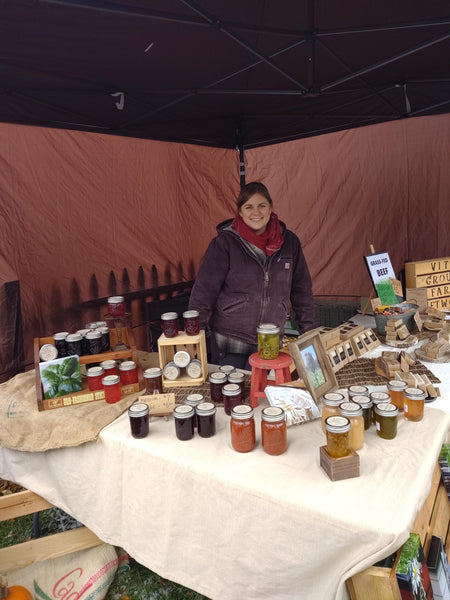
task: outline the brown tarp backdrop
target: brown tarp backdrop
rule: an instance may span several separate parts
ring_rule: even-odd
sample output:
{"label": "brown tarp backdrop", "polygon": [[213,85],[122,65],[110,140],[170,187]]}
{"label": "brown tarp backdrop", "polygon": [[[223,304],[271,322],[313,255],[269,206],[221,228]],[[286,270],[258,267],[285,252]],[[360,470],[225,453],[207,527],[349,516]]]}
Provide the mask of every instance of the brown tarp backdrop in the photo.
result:
{"label": "brown tarp backdrop", "polygon": [[[239,159],[237,151],[73,131],[0,124],[0,254],[6,262],[8,273],[0,273],[1,283],[13,272],[20,281],[26,362],[32,361],[32,339],[62,330],[73,331],[84,326],[86,319],[100,318],[105,310],[80,312],[80,305],[94,297],[107,296],[112,289],[131,291],[193,278],[217,223],[232,215],[235,198],[239,190]],[[269,187],[277,214],[300,237],[312,275],[314,295],[368,296],[372,288],[362,257],[373,243],[377,250],[388,250],[396,273],[403,268],[405,261],[450,256],[450,114],[402,120],[249,150],[245,151],[246,181],[261,180]],[[145,325],[137,329],[139,345],[145,349]],[[6,369],[10,359],[1,355],[0,373]],[[133,315],[133,324],[140,325],[141,313]]]}

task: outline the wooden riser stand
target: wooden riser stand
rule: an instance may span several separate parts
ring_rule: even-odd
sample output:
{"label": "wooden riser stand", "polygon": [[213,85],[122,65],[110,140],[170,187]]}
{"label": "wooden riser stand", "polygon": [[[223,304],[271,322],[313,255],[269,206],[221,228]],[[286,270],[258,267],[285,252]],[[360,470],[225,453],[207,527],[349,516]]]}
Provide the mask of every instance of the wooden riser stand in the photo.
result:
{"label": "wooden riser stand", "polygon": [[168,380],[163,375],[163,386],[168,388],[185,387],[193,387],[201,385],[206,381],[208,371],[205,333],[202,329],[199,334],[194,336],[186,335],[184,331],[180,332],[176,337],[169,338],[162,334],[158,340],[158,347],[160,366],[163,369],[167,364],[173,360],[175,353],[181,350],[187,351],[191,357],[191,359],[196,358],[201,361],[202,372],[200,378],[191,378],[187,375],[183,373],[175,380]]}

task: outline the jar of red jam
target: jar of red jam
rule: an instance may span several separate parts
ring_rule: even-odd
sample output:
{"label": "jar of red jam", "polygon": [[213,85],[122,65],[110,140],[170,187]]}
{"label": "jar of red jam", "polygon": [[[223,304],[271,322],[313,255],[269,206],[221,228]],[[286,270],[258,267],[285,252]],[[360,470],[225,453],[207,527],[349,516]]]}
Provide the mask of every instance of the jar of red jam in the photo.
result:
{"label": "jar of red jam", "polygon": [[101,366],[104,370],[105,376],[108,375],[118,375],[118,369],[117,364],[115,360],[105,360],[100,363],[100,368]]}
{"label": "jar of red jam", "polygon": [[242,404],[242,398],[241,389],[238,384],[225,384],[222,389],[222,399],[224,406],[225,413],[228,415],[231,415],[232,409],[236,406]]}
{"label": "jar of red jam", "polygon": [[102,353],[102,333],[97,329],[88,332],[85,336],[87,341],[88,349],[88,354],[93,355]]}
{"label": "jar of red jam", "polygon": [[196,310],[190,310],[183,312],[184,328],[186,335],[194,336],[200,334],[199,312]]}
{"label": "jar of red jam", "polygon": [[209,380],[210,384],[210,392],[211,400],[215,403],[219,403],[223,402],[222,393],[222,387],[226,384],[227,380],[227,375],[221,371],[217,371],[210,374]]}
{"label": "jar of red jam", "polygon": [[245,398],[245,374],[237,370],[233,370],[233,371],[229,373],[227,379],[227,383],[240,385],[241,391],[241,396],[242,402]]}
{"label": "jar of red jam", "polygon": [[146,394],[151,394],[149,395],[158,394],[162,394],[163,392],[162,376],[163,372],[161,368],[156,367],[152,367],[145,370],[143,374]]}
{"label": "jar of red jam", "polygon": [[132,437],[139,439],[145,438],[149,432],[149,408],[147,404],[137,402],[129,407],[128,412]]}
{"label": "jar of red jam", "polygon": [[195,411],[193,407],[185,404],[181,405],[177,405],[174,409],[173,414],[175,422],[175,427],[176,435],[179,440],[186,441],[192,439],[194,434],[194,419]]}
{"label": "jar of red jam", "polygon": [[107,299],[109,315],[115,318],[120,318],[125,316],[126,310],[125,300],[123,296],[112,296]]}
{"label": "jar of red jam", "polygon": [[280,407],[271,406],[263,409],[261,413],[261,432],[262,446],[265,452],[271,455],[279,455],[285,452],[287,448],[287,430],[284,410]]}
{"label": "jar of red jam", "polygon": [[87,369],[88,386],[90,391],[94,391],[103,389],[102,380],[104,376],[104,369],[98,365]]}
{"label": "jar of red jam", "polygon": [[138,376],[136,362],[129,360],[123,362],[119,365],[119,369],[120,379],[122,385],[128,385],[138,383]]}
{"label": "jar of red jam", "polygon": [[215,419],[216,409],[215,405],[211,402],[201,402],[196,407],[196,415],[197,421],[198,433],[200,437],[207,438],[211,437],[215,434],[216,430],[216,426]]}
{"label": "jar of red jam", "polygon": [[117,375],[108,375],[102,378],[102,383],[105,395],[105,401],[110,404],[118,402],[121,398],[121,394],[120,377]]}
{"label": "jar of red jam", "polygon": [[234,450],[243,453],[251,451],[255,446],[255,430],[254,411],[249,405],[241,404],[236,406],[235,406],[231,412],[230,426],[231,436],[231,443]]}
{"label": "jar of red jam", "polygon": [[179,332],[178,325],[178,316],[176,312],[169,312],[161,314],[161,325],[164,335],[169,338],[172,338],[177,336]]}

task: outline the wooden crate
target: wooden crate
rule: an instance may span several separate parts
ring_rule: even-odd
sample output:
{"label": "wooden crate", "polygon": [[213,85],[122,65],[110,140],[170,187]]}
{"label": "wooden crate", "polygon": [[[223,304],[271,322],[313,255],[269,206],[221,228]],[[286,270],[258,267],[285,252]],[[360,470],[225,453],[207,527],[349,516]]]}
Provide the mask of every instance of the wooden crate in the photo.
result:
{"label": "wooden crate", "polygon": [[[450,506],[446,491],[441,479],[441,469],[437,463],[432,478],[431,490],[422,508],[415,519],[411,532],[419,534],[425,556],[428,552],[432,535],[442,537],[448,555],[449,550],[448,545],[450,538],[448,531],[450,519]],[[347,580],[347,586],[352,600],[402,600],[396,578],[395,570],[401,551],[401,547],[397,552],[397,558],[392,568],[378,567],[372,566],[357,574]]]}
{"label": "wooden crate", "polygon": [[[34,338],[34,362],[36,382],[36,394],[39,411],[57,408],[105,399],[104,390],[90,392],[86,378],[83,378],[83,388],[81,391],[51,399],[44,399],[43,395],[43,391],[39,367],[40,360],[39,355],[39,349],[45,344],[49,344],[54,345],[53,337]],[[83,355],[79,357],[80,365],[87,365],[101,362],[105,360],[116,360],[131,359],[136,363],[138,372],[139,383],[122,386],[121,390],[123,396],[136,392],[144,388],[143,374],[138,358],[137,351],[131,329],[125,326],[122,330],[122,340],[129,348],[124,350],[116,351],[111,351],[93,355]],[[110,328],[110,342],[112,348],[117,344],[117,332],[115,328]]]}
{"label": "wooden crate", "polygon": [[158,340],[158,346],[160,366],[163,369],[167,364],[173,360],[175,353],[181,350],[187,351],[191,357],[200,360],[202,368],[202,375],[198,378],[191,378],[183,372],[177,380],[168,380],[163,375],[163,386],[171,388],[182,387],[193,387],[201,385],[206,381],[208,371],[205,332],[202,330],[199,335],[191,336],[186,335],[184,331],[180,332],[176,337],[169,338],[162,334]]}

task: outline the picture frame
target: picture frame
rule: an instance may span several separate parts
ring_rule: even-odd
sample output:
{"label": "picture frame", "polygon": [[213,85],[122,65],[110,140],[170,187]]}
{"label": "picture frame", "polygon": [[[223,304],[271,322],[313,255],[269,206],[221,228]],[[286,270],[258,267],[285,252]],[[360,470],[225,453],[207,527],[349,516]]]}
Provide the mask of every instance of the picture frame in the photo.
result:
{"label": "picture frame", "polygon": [[325,394],[338,388],[336,377],[321,339],[320,334],[317,330],[312,330],[300,336],[294,341],[289,344],[289,351],[294,362],[298,375],[303,381],[307,389],[316,403]]}

